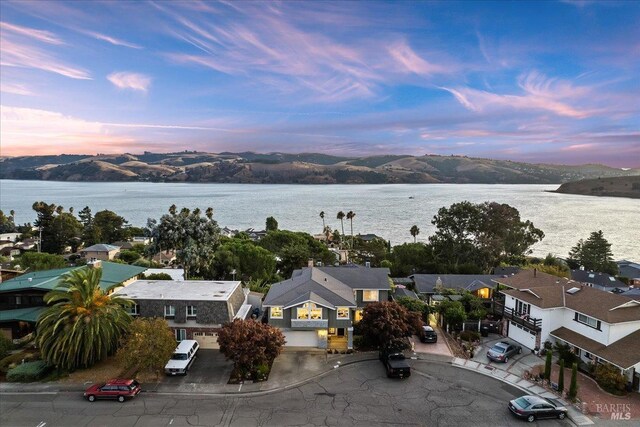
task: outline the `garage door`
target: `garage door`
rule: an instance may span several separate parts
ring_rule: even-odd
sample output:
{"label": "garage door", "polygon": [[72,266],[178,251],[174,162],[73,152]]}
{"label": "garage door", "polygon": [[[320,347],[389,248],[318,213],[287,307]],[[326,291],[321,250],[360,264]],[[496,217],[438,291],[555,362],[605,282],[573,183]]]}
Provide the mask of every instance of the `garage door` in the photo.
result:
{"label": "garage door", "polygon": [[509,331],[508,336],[525,347],[533,350],[536,346],[536,336],[534,332],[514,322],[510,322],[509,327]]}
{"label": "garage door", "polygon": [[282,331],[285,336],[286,342],[285,346],[290,347],[318,347],[318,337],[316,331]]}
{"label": "garage door", "polygon": [[218,334],[215,332],[193,332],[193,339],[199,343],[200,347],[204,349],[219,349],[218,338]]}

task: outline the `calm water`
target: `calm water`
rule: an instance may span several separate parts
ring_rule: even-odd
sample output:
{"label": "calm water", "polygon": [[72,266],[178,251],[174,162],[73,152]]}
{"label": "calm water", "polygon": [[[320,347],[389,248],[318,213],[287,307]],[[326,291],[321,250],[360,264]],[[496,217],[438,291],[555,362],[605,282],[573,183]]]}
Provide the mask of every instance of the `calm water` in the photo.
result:
{"label": "calm water", "polygon": [[[519,209],[523,219],[530,220],[547,235],[545,239],[534,247],[535,255],[544,255],[549,252],[565,256],[578,239],[588,237],[590,232],[601,229],[612,246],[615,257],[640,261],[640,201],[622,198],[605,198],[549,193],[544,190],[554,190],[558,185],[485,185],[477,184],[373,185],[313,185],[195,184],[165,183],[84,183],[1,180],[0,185],[0,206],[3,211],[15,210],[17,223],[33,222],[35,218],[31,205],[38,200],[74,208],[76,213],[86,205],[94,212],[107,208],[123,216],[133,225],[144,226],[148,217],[159,218],[173,203],[179,207],[200,208],[214,207],[215,218],[221,226],[240,229],[264,227],[265,217],[275,216],[281,228],[320,234],[323,226],[318,212],[325,211],[327,224],[334,228],[341,229],[335,214],[339,211],[355,211],[354,233],[375,233],[396,244],[413,240],[408,230],[415,224],[421,229],[418,241],[424,241],[435,230],[430,221],[438,209],[466,199],[472,202],[495,201],[509,204]],[[349,234],[349,223],[345,220],[345,231]]]}

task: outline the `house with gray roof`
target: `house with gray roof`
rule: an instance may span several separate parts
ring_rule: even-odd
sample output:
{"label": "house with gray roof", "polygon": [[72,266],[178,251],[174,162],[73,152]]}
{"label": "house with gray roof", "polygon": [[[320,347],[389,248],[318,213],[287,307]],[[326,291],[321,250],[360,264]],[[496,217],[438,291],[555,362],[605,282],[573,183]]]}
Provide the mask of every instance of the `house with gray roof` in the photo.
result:
{"label": "house with gray roof", "polygon": [[294,347],[309,347],[339,349],[353,349],[353,324],[361,319],[363,308],[371,302],[387,301],[391,287],[388,268],[371,268],[353,265],[337,267],[309,267],[294,271],[291,278],[272,285],[263,303],[265,310],[265,318],[268,323],[281,329],[287,341],[286,345]]}
{"label": "house with gray roof", "polygon": [[476,275],[454,274],[415,274],[408,277],[415,283],[416,292],[431,301],[433,295],[439,293],[445,289],[453,289],[461,291],[468,291],[482,299],[488,300],[492,298],[496,285],[492,280],[502,276],[496,275]]}
{"label": "house with gray roof", "polygon": [[629,279],[629,284],[631,285],[640,286],[640,264],[632,261],[626,260],[617,261],[619,272],[619,276]]}
{"label": "house with gray roof", "polygon": [[586,285],[592,287],[609,292],[617,293],[621,293],[628,290],[628,286],[613,276],[606,273],[602,273],[584,270],[583,269],[571,270],[571,279]]}

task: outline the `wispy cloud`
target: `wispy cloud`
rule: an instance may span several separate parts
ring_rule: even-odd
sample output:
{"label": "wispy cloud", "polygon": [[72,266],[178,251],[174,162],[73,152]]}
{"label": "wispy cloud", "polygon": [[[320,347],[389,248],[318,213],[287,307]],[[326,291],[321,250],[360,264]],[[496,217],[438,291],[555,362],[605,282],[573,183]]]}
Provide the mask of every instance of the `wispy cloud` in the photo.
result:
{"label": "wispy cloud", "polygon": [[540,73],[535,71],[521,75],[517,84],[524,93],[519,95],[501,94],[464,87],[453,88],[441,87],[449,92],[466,108],[473,111],[481,112],[491,108],[512,108],[520,110],[541,110],[550,112],[560,116],[581,119],[594,115],[595,110],[576,105],[580,99],[584,99],[591,89],[587,87],[577,87],[565,81],[549,78]]}
{"label": "wispy cloud", "polygon": [[143,47],[136,44],[125,41],[108,35],[92,31],[86,30],[77,30],[80,32],[90,36],[98,40],[105,41],[113,45],[126,47],[136,49],[142,49]]}
{"label": "wispy cloud", "polygon": [[2,81],[0,84],[0,92],[26,96],[34,95],[34,93],[28,88],[25,85],[21,84],[6,82]]}
{"label": "wispy cloud", "polygon": [[[75,79],[91,79],[89,73],[85,70],[65,63],[50,52],[51,45],[63,45],[62,40],[52,33],[45,31],[4,23],[0,32],[0,44],[2,47],[2,55],[0,61],[0,65],[4,66],[37,69],[61,75]],[[38,42],[49,45],[46,50],[37,45]]]}
{"label": "wispy cloud", "polygon": [[151,83],[151,77],[140,73],[121,71],[123,72],[114,72],[108,75],[107,78],[110,82],[120,89],[127,89],[144,92],[146,93]]}

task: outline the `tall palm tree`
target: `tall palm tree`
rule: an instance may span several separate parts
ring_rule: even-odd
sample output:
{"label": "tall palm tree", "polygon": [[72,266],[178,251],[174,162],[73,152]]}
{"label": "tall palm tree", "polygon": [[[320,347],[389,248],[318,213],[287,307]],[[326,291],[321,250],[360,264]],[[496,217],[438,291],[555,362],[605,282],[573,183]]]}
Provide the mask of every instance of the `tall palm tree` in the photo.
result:
{"label": "tall palm tree", "polygon": [[326,227],[325,222],[325,212],[323,211],[321,211],[319,215],[322,220],[323,224],[323,231]]}
{"label": "tall palm tree", "polygon": [[37,323],[37,342],[42,354],[42,358],[52,365],[65,369],[90,366],[110,355],[117,349],[118,342],[128,328],[131,318],[124,307],[131,304],[131,301],[117,296],[109,296],[110,291],[118,285],[113,286],[103,291],[100,287],[102,269],[85,267],[73,270],[63,276],[58,285],[43,298],[49,306],[42,314]]}
{"label": "tall palm tree", "polygon": [[330,226],[325,226],[323,232],[325,236],[326,240],[325,241],[328,246],[330,242],[330,238],[333,232],[332,231]]}
{"label": "tall palm tree", "polygon": [[345,217],[345,215],[343,211],[339,211],[337,214],[337,220],[338,218],[341,222],[342,236],[344,236],[344,226],[343,221]]}
{"label": "tall palm tree", "polygon": [[356,215],[355,212],[351,211],[350,211],[346,214],[346,218],[350,220],[351,228],[351,248],[353,249],[354,244],[353,227],[353,219],[355,216]]}
{"label": "tall palm tree", "polygon": [[416,226],[418,225],[414,225],[410,228],[410,232],[411,234],[414,238],[414,243],[416,243],[417,239],[417,235],[419,235],[420,231],[420,229]]}

